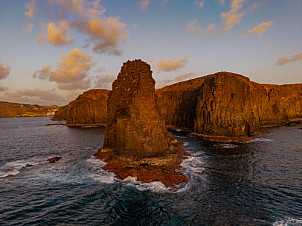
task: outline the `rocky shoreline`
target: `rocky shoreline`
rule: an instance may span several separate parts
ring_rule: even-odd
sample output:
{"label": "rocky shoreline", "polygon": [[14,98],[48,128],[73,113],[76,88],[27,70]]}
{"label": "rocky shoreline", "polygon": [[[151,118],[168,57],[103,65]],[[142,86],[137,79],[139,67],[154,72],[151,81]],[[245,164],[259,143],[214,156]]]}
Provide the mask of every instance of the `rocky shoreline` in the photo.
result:
{"label": "rocky shoreline", "polygon": [[181,167],[180,165],[185,158],[190,155],[190,154],[183,149],[175,146],[173,148],[164,151],[160,156],[147,158],[141,158],[136,155],[109,150],[100,149],[95,155],[96,158],[101,160],[107,163],[102,169],[115,173],[116,178],[123,180],[129,177],[135,177],[139,181],[144,183],[148,183],[156,181],[162,182],[167,188],[172,188],[177,185],[188,180],[187,177],[180,172]]}
{"label": "rocky shoreline", "polygon": [[107,113],[108,123],[106,127],[103,147],[97,152],[96,157],[108,164],[102,168],[115,173],[116,177],[123,180],[129,177],[134,177],[139,181],[146,183],[157,181],[162,182],[165,186],[170,188],[180,183],[187,181],[187,178],[177,170],[181,168],[180,164],[182,163],[184,156],[189,155],[186,151],[180,148],[182,144],[173,138],[172,134],[168,132],[165,123],[157,109],[155,94],[155,82],[152,76],[151,66],[140,60],[135,60],[124,63],[117,78],[113,83],[111,92],[108,97],[107,108]]}
{"label": "rocky shoreline", "polygon": [[[192,131],[194,135],[202,139],[212,140],[235,141],[243,141],[256,135],[263,133],[263,129],[273,127],[292,124],[301,121],[302,115],[302,84],[280,85],[258,84],[241,75],[228,72],[219,72],[214,74],[205,76],[174,84],[164,87],[155,91],[156,107],[165,124],[180,129]],[[107,99],[111,92],[108,90],[90,90],[79,96],[76,100],[65,106],[59,109],[54,118],[67,120],[67,124],[81,126],[85,124],[104,123],[108,123],[107,112]]]}
{"label": "rocky shoreline", "polygon": [[140,181],[145,182],[160,181],[168,187],[172,187],[188,179],[178,171],[183,160],[188,153],[180,148],[181,144],[175,140],[167,128],[185,132],[190,136],[217,142],[250,142],[254,137],[266,132],[268,128],[277,126],[298,124],[302,121],[302,84],[284,85],[276,85],[258,84],[241,75],[228,72],[220,72],[202,77],[178,83],[156,90],[150,65],[140,60],[125,61],[117,78],[112,85],[112,91],[106,90],[94,90],[88,91],[81,95],[74,101],[60,109],[56,114],[55,119],[63,119],[67,121],[66,126],[87,126],[106,125],[104,140],[104,146],[96,153],[95,157],[107,163],[104,169],[115,173],[116,177],[123,180],[128,177],[135,177]]}

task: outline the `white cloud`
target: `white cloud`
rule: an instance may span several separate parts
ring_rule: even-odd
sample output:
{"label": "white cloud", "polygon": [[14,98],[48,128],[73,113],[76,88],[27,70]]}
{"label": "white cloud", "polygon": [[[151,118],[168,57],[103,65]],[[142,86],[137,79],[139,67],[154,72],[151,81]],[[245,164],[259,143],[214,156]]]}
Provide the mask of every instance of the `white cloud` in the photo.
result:
{"label": "white cloud", "polygon": [[5,92],[3,97],[1,98],[5,100],[5,101],[19,103],[30,104],[49,105],[53,105],[55,104],[60,105],[64,105],[69,102],[69,98],[58,95],[55,89],[50,90],[32,89],[34,90],[29,89],[25,89],[23,90],[18,90],[14,92]]}
{"label": "white cloud", "polygon": [[247,33],[242,35],[243,37],[247,37],[254,34],[261,34],[265,32],[273,23],[273,21],[270,21],[262,23],[248,31]]}
{"label": "white cloud", "polygon": [[82,80],[78,80],[70,82],[58,83],[58,88],[64,90],[69,90],[82,89],[86,89],[90,88],[90,79],[80,79]]}
{"label": "white cloud", "polygon": [[196,26],[197,20],[195,17],[193,20],[188,22],[186,29],[186,31],[193,32],[199,31],[201,32],[203,30],[202,27],[198,27]]}
{"label": "white cloud", "polygon": [[188,22],[186,29],[186,31],[200,34],[202,36],[208,36],[215,30],[216,26],[216,24],[211,24],[206,27],[206,29],[204,29],[202,25],[195,25],[197,24],[197,20],[196,18],[194,19],[193,20]]}
{"label": "white cloud", "polygon": [[115,17],[109,17],[105,18],[101,18],[95,19],[92,18],[88,20],[77,21],[72,24],[80,31],[85,34],[89,35],[90,41],[94,43],[93,51],[96,53],[114,55],[121,55],[122,51],[120,50],[119,45],[121,42],[125,42],[128,36],[128,32],[124,30],[127,25],[119,21],[119,18]]}
{"label": "white cloud", "polygon": [[100,88],[111,89],[113,81],[117,78],[116,76],[106,75],[100,75],[102,76],[97,76],[96,79],[95,84],[95,88]]}
{"label": "white cloud", "polygon": [[211,24],[207,26],[203,33],[206,37],[207,36],[211,34],[211,32],[215,30],[216,26],[215,22],[214,24]]}
{"label": "white cloud", "polygon": [[90,1],[84,0],[48,0],[48,1],[51,5],[50,10],[55,10],[49,13],[55,13],[60,19],[64,19],[68,17],[66,16],[69,14],[77,15],[78,19],[82,19],[87,17],[92,18],[97,18],[103,15],[106,11],[100,4],[100,0],[94,0]]}
{"label": "white cloud", "polygon": [[24,14],[27,18],[32,19],[33,19],[36,13],[36,9],[35,4],[36,6],[36,0],[33,0],[31,1],[25,5],[26,9],[28,9],[28,11]]}
{"label": "white cloud", "polygon": [[163,80],[158,83],[161,83],[162,84],[161,87],[166,85],[178,82],[184,81],[192,78],[196,76],[195,75],[194,73],[185,73],[185,74],[178,76],[172,79],[167,80]]}
{"label": "white cloud", "polygon": [[174,71],[179,69],[185,66],[188,62],[188,56],[187,56],[178,60],[175,58],[174,58],[167,60],[162,59],[158,61],[157,60],[156,68],[160,71],[166,71],[164,72]]}
{"label": "white cloud", "polygon": [[51,73],[51,66],[49,65],[47,66],[45,66],[40,70],[35,71],[33,75],[33,78],[45,79],[45,80],[49,78]]}
{"label": "white cloud", "polygon": [[223,28],[221,31],[222,35],[226,33],[234,27],[235,25],[240,23],[244,14],[243,12],[239,12],[242,8],[246,0],[232,0],[231,6],[231,10],[229,12],[225,13],[221,13],[222,23],[224,27]]}
{"label": "white cloud", "polygon": [[121,55],[122,51],[120,45],[124,43],[128,36],[128,32],[126,29],[126,24],[120,21],[119,22],[119,17],[106,17],[103,15],[106,11],[100,4],[100,0],[87,1],[85,0],[48,0],[50,6],[47,8],[48,12],[48,15],[55,16],[56,20],[61,20],[57,23],[53,21],[42,23],[42,30],[44,30],[43,34],[39,34],[37,37],[37,42],[47,42],[54,46],[60,46],[69,44],[75,41],[73,38],[68,36],[72,31],[76,30],[88,36],[88,41],[87,48],[91,43],[94,52],[100,54]]}
{"label": "white cloud", "polygon": [[2,79],[6,79],[10,72],[10,68],[8,66],[4,66],[1,62],[0,60],[0,80]]}
{"label": "white cloud", "polygon": [[206,0],[196,0],[194,1],[195,5],[197,5],[198,10],[199,9],[203,8],[205,1]]}
{"label": "white cloud", "polygon": [[296,62],[301,61],[302,63],[302,53],[297,53],[299,54],[296,54],[290,57],[284,56],[283,56],[280,58],[278,60],[276,64],[277,65],[282,65],[292,62]]}
{"label": "white cloud", "polygon": [[34,72],[33,76],[34,78],[45,79],[51,81],[57,82],[59,88],[67,90],[86,89],[90,87],[90,79],[88,78],[91,67],[96,63],[92,62],[92,58],[89,54],[85,54],[79,49],[74,49],[69,51],[67,55],[62,57],[61,62],[56,66],[55,70],[51,70],[51,66],[45,66],[40,70]]}
{"label": "white cloud", "polygon": [[56,46],[60,46],[69,44],[73,42],[74,40],[73,38],[69,38],[67,35],[68,30],[70,26],[70,23],[66,21],[60,21],[59,25],[57,26],[55,23],[51,22],[46,25],[42,23],[41,25],[42,27],[46,27],[47,33],[47,35],[43,35],[39,34],[37,36],[37,41],[40,43],[44,41],[46,41],[50,43],[51,45]]}
{"label": "white cloud", "polygon": [[141,0],[140,4],[141,10],[145,12],[150,2],[150,0]]}
{"label": "white cloud", "polygon": [[259,7],[261,5],[257,2],[254,2],[252,6],[251,7],[250,6],[248,10],[252,11]]}

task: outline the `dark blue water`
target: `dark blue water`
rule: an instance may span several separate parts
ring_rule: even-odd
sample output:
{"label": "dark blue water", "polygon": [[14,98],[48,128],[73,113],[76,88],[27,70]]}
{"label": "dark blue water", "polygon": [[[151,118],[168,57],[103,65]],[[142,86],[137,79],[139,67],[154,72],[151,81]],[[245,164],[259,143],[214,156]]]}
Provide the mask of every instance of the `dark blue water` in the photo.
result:
{"label": "dark blue water", "polygon": [[[181,171],[188,177],[189,181],[172,190],[168,190],[159,182],[143,184],[130,177],[123,181],[115,179],[113,175],[101,169],[104,163],[93,158],[93,154],[103,145],[104,128],[70,128],[63,126],[44,126],[52,121],[48,118],[0,118],[0,225],[114,225],[302,225],[302,125],[272,129],[270,134],[262,135],[252,142],[244,144],[234,144],[207,142],[195,138],[187,137],[185,133],[173,132],[177,139],[186,142],[185,148],[193,154],[185,160]],[[52,164],[46,161],[49,157],[62,156],[61,160]]]}

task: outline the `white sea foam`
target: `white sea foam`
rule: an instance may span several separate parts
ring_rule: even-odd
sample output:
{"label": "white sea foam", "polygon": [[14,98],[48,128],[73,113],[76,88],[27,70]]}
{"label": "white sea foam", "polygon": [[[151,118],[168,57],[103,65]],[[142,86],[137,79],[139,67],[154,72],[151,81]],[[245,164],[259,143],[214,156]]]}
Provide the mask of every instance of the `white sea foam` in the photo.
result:
{"label": "white sea foam", "polygon": [[201,157],[197,157],[192,155],[186,158],[181,164],[182,168],[180,171],[181,172],[188,178],[188,181],[180,184],[178,185],[174,188],[167,188],[162,182],[158,181],[156,181],[148,183],[142,183],[141,181],[137,181],[136,177],[130,177],[125,178],[122,182],[127,184],[128,186],[132,186],[136,188],[141,191],[149,190],[155,192],[170,192],[175,193],[184,192],[191,188],[193,183],[197,178],[200,179],[204,179],[203,175],[202,174],[204,170],[205,169],[201,166],[203,162]]}
{"label": "white sea foam", "polygon": [[184,147],[189,145],[189,142],[184,142],[183,148]]}
{"label": "white sea foam", "polygon": [[24,168],[37,165],[43,163],[41,159],[33,159],[29,160],[19,160],[11,162],[9,162],[3,165],[0,169],[0,178],[4,178],[9,176],[13,176],[19,174],[23,168]]}
{"label": "white sea foam", "polygon": [[93,156],[90,156],[92,157],[86,160],[90,165],[92,168],[93,173],[88,176],[91,178],[92,178],[97,181],[104,183],[113,183],[117,181],[117,180],[115,177],[114,173],[106,171],[102,169],[106,164],[105,162],[99,159],[97,159]]}
{"label": "white sea foam", "polygon": [[156,192],[168,192],[169,190],[164,184],[158,181],[156,181],[148,183],[143,183],[139,181],[138,182],[136,177],[134,177],[129,176],[122,181],[128,185],[128,186],[132,186],[136,188],[141,191],[150,190]]}
{"label": "white sea foam", "polygon": [[16,175],[20,173],[20,171],[10,171],[6,173],[4,172],[0,172],[0,178],[4,178],[10,176]]}
{"label": "white sea foam", "polygon": [[89,176],[93,179],[102,183],[110,183],[121,182],[128,186],[132,186],[141,191],[149,190],[155,192],[182,192],[186,191],[191,188],[192,184],[197,179],[204,179],[203,173],[204,169],[202,166],[203,162],[202,157],[194,156],[193,154],[182,161],[181,165],[182,167],[180,171],[188,178],[188,181],[180,184],[175,187],[176,188],[171,189],[166,187],[162,182],[158,181],[151,182],[149,183],[145,183],[138,181],[136,177],[132,177],[130,176],[122,180],[115,178],[115,174],[102,169],[106,164],[106,163],[92,156],[92,157],[86,160],[91,166],[93,173]]}
{"label": "white sea foam", "polygon": [[273,140],[266,138],[256,138],[250,141],[247,142],[270,142]]}
{"label": "white sea foam", "polygon": [[273,223],[273,226],[298,226],[302,225],[302,218],[298,219],[295,219],[293,218],[288,217],[284,219],[283,220],[277,221]]}
{"label": "white sea foam", "polygon": [[128,186],[131,186],[136,188],[141,191],[150,190],[157,192],[159,192],[168,191],[168,190],[163,183],[159,182],[143,183],[139,181],[138,182],[136,177],[128,177],[123,180],[118,180],[120,179],[115,178],[115,174],[102,169],[106,164],[104,161],[97,159],[96,158],[92,156],[92,157],[86,160],[86,161],[90,163],[91,166],[94,173],[91,174],[90,177],[97,181],[98,181],[102,183],[111,183],[120,182],[124,183]]}
{"label": "white sea foam", "polygon": [[197,180],[201,180],[205,181],[205,178],[203,174],[205,168],[201,167],[203,166],[203,161],[202,157],[198,156],[197,154],[191,153],[192,155],[183,160],[183,162],[181,164],[182,167],[180,171],[181,172],[188,178],[188,181],[184,183],[177,185],[173,192],[178,192],[176,193],[188,191],[196,181]]}
{"label": "white sea foam", "polygon": [[202,174],[205,169],[202,167],[203,163],[202,159],[201,157],[193,156],[188,156],[186,159],[185,158],[181,164],[182,168],[180,171],[185,174],[184,175],[188,177],[188,179],[189,179],[187,183],[190,183],[190,180],[194,180],[196,178],[203,178]]}
{"label": "white sea foam", "polygon": [[214,147],[217,148],[232,149],[238,147],[238,145],[232,144],[215,144]]}
{"label": "white sea foam", "polygon": [[85,147],[84,150],[93,150],[97,148],[89,146],[87,147]]}

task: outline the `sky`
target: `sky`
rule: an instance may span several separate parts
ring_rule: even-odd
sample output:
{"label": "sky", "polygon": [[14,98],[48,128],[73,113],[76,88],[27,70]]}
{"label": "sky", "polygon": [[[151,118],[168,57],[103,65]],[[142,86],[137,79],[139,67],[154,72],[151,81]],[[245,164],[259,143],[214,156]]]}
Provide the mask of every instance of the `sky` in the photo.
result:
{"label": "sky", "polygon": [[28,0],[0,0],[0,101],[46,105],[65,105],[87,90],[97,88],[111,89],[111,84],[116,78],[123,63],[128,60],[141,59],[150,64],[157,88],[170,84],[223,71],[229,71],[247,76],[254,82],[268,84],[287,84],[302,83],[302,0],[296,0]]}

